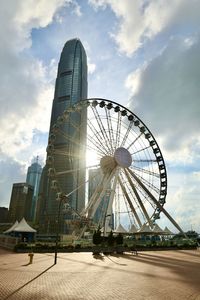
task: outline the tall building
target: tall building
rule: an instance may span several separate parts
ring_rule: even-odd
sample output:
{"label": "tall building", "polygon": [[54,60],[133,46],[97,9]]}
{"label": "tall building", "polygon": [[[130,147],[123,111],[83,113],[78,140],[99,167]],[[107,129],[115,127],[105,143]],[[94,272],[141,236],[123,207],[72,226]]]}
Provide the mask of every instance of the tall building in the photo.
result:
{"label": "tall building", "polygon": [[[82,43],[77,39],[72,39],[65,44],[60,57],[55,87],[50,126],[50,133],[57,119],[67,108],[80,101],[87,98],[87,57]],[[57,134],[54,145],[55,153],[57,149],[61,153],[67,153],[65,157],[61,155],[54,155],[54,165],[57,173],[59,171],[75,169],[84,167],[85,163],[85,154],[80,152],[82,151],[80,145],[85,143],[86,135],[86,122],[87,114],[86,109],[80,113],[76,112],[70,113],[68,120],[61,128],[61,129],[65,136]],[[48,164],[43,169],[41,179],[37,212],[37,218],[39,225],[40,232],[54,233],[56,230],[55,220],[59,204],[56,200],[56,193],[51,188],[51,181],[48,176]],[[79,172],[66,174],[59,177],[59,183],[63,192],[68,194],[77,188],[80,184],[84,182],[85,176],[84,171],[77,171]],[[68,197],[70,205],[76,210],[80,212],[84,208],[85,202],[85,189],[83,185],[82,187]],[[68,221],[71,217],[70,212],[64,216],[60,216],[62,221],[65,217]],[[68,228],[63,226],[65,222],[61,222],[61,226],[60,230],[67,232]],[[75,138],[76,143],[72,142]],[[73,155],[68,156],[69,152]],[[77,125],[74,128],[73,124]],[[67,136],[72,138],[67,139]],[[51,136],[50,134],[49,141]]]}
{"label": "tall building", "polygon": [[16,220],[20,221],[23,217],[28,221],[32,221],[31,216],[31,209],[32,199],[34,191],[34,188],[26,183],[14,183],[13,185],[10,202],[8,216],[8,221],[11,222],[15,222]]}
{"label": "tall building", "polygon": [[28,168],[26,180],[26,183],[32,186],[33,186],[34,190],[31,207],[30,209],[31,211],[31,218],[34,222],[35,219],[36,209],[38,197],[39,189],[39,185],[42,171],[42,167],[41,166],[38,162],[38,158],[37,156],[36,162],[32,163]]}
{"label": "tall building", "polygon": [[7,222],[8,214],[8,208],[4,207],[0,207],[0,223],[6,223]]}

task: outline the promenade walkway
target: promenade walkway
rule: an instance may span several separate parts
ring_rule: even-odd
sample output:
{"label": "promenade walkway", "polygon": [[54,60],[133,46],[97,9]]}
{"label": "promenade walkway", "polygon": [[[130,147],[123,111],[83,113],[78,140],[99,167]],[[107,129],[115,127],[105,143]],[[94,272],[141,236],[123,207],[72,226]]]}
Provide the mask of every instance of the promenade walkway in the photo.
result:
{"label": "promenade walkway", "polygon": [[33,264],[28,264],[29,259],[27,254],[17,254],[0,249],[0,300],[10,299],[14,300],[23,299],[27,300],[34,299],[39,300],[48,299],[80,300],[85,299],[89,300],[110,299],[119,300],[134,299],[162,300],[166,299],[179,300],[190,299],[200,300],[200,250],[182,251],[162,251],[142,252],[137,256],[128,253],[120,256],[115,255],[111,256],[103,256],[99,258],[94,258],[91,253],[59,253],[57,265],[53,265],[54,261],[54,254],[34,254]]}

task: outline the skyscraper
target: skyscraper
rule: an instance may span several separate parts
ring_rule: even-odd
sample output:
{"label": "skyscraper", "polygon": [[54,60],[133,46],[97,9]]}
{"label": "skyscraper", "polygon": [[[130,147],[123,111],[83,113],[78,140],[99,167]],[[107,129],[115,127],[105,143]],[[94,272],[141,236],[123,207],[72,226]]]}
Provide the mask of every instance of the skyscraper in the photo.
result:
{"label": "skyscraper", "polygon": [[[52,109],[50,127],[50,133],[57,119],[67,108],[83,99],[87,99],[87,57],[82,43],[77,39],[72,39],[66,43],[62,51],[58,67],[58,70],[55,87],[55,91]],[[86,137],[86,110],[79,113],[75,112],[71,113],[65,125],[62,125],[62,131],[65,135],[57,135],[56,140],[54,144],[55,150],[67,153],[73,153],[73,156],[67,156],[66,154],[65,161],[59,154],[54,156],[54,165],[57,171],[76,169],[84,166],[85,162],[84,153],[82,156],[80,144],[83,143]],[[43,169],[41,180],[39,196],[39,201],[37,211],[37,218],[39,222],[40,231],[51,233],[55,232],[55,215],[58,209],[58,203],[56,200],[56,194],[51,188],[51,181],[48,177],[48,164]],[[80,183],[84,181],[85,175],[82,170],[72,174],[67,174],[60,176],[60,184],[64,193],[67,194],[76,188]],[[68,197],[71,206],[79,212],[83,209],[85,202],[85,189],[82,187]],[[79,127],[78,137],[76,131],[76,144],[65,138],[67,135],[74,138],[75,130],[72,124],[76,124],[76,128]],[[69,214],[64,217],[69,219],[70,215]]]}
{"label": "skyscraper", "polygon": [[32,163],[28,168],[26,180],[26,184],[27,183],[32,186],[33,186],[34,190],[32,201],[32,204],[30,209],[31,211],[31,218],[34,222],[35,217],[37,201],[38,200],[39,186],[42,170],[42,168],[40,164],[38,162],[38,156],[36,162]]}
{"label": "skyscraper", "polygon": [[14,183],[13,185],[10,203],[9,208],[8,218],[9,222],[15,222],[16,220],[20,221],[23,217],[28,221],[32,221],[31,216],[31,206],[34,189],[34,188],[26,183]]}

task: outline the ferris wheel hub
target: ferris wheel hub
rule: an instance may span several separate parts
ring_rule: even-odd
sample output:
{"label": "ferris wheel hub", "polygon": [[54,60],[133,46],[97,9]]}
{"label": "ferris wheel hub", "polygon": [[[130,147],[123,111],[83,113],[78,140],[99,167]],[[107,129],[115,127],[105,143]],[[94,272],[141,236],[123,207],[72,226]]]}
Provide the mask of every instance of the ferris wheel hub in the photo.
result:
{"label": "ferris wheel hub", "polygon": [[115,159],[111,156],[105,156],[101,158],[100,163],[101,168],[104,174],[109,173],[115,168],[117,164],[116,163]]}
{"label": "ferris wheel hub", "polygon": [[121,168],[126,168],[130,167],[130,166],[132,163],[132,158],[130,152],[126,149],[122,147],[120,147],[116,149],[114,153],[114,158],[118,166],[123,167]]}

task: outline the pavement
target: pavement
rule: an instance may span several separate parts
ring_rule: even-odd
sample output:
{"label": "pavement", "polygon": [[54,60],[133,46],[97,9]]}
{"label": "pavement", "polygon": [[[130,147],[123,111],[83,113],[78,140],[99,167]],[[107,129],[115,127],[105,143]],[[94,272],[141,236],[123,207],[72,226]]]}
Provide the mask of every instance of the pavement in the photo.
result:
{"label": "pavement", "polygon": [[116,300],[137,299],[159,300],[168,299],[191,299],[200,300],[200,250],[180,251],[158,251],[140,252],[138,256],[131,253],[126,253],[123,255],[111,255],[107,256],[93,257],[92,253],[58,253],[57,265],[54,265],[54,254],[35,254],[33,260],[33,264],[29,264],[29,259],[28,254],[19,254],[0,249],[0,300],[36,299],[64,299],[77,300],[88,299],[86,300],[112,299]]}

